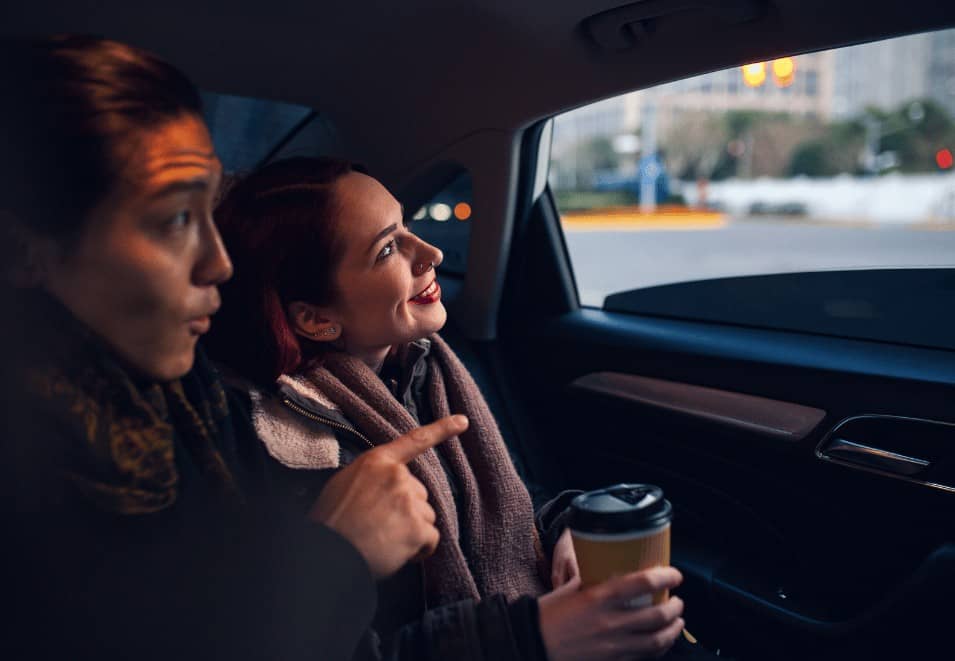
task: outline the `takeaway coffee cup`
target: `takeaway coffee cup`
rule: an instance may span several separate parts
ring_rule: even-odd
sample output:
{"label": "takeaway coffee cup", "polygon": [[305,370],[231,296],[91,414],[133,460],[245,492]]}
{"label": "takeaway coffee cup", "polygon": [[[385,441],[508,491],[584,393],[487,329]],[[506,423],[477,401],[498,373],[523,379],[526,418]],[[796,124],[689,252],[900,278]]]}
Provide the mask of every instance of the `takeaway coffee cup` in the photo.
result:
{"label": "takeaway coffee cup", "polygon": [[[583,587],[597,584],[619,575],[656,566],[670,566],[670,532],[672,508],[659,487],[645,484],[619,484],[610,487],[585,493],[575,498],[570,506],[569,525],[578,562]],[[668,599],[668,591],[663,591],[635,599],[630,605],[635,608],[663,603]]]}

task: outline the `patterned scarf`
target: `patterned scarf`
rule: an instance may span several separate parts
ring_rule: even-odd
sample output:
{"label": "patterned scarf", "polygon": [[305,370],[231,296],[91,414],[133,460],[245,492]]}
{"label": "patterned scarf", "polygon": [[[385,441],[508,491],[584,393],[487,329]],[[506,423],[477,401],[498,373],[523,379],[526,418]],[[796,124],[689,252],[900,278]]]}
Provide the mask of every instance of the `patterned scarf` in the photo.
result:
{"label": "patterned scarf", "polygon": [[179,477],[174,454],[175,440],[180,440],[195,462],[201,474],[226,502],[241,502],[233,476],[218,449],[222,436],[232,433],[225,394],[214,372],[199,350],[193,370],[183,378],[163,383],[136,383],[109,348],[55,301],[44,297],[31,303],[31,318],[39,319],[46,336],[39,341],[45,353],[42,361],[28,368],[27,388],[44,424],[53,424],[66,445],[58,448],[68,480],[95,506],[104,511],[133,515],[154,512],[170,507],[177,499]]}
{"label": "patterned scarf", "polygon": [[[501,593],[510,600],[521,595],[541,595],[546,589],[547,568],[535,526],[532,501],[511,460],[495,420],[477,386],[459,359],[438,335],[431,336],[428,395],[436,419],[455,413],[465,414],[471,422],[467,431],[416,458],[408,467],[428,490],[441,540],[435,553],[423,563],[429,604],[434,606]],[[417,427],[416,421],[363,361],[343,353],[332,353],[308,377],[374,445],[384,444]],[[460,501],[463,511],[458,512],[446,474],[436,453],[440,451],[460,486]],[[461,549],[458,520],[467,530],[467,549]]]}

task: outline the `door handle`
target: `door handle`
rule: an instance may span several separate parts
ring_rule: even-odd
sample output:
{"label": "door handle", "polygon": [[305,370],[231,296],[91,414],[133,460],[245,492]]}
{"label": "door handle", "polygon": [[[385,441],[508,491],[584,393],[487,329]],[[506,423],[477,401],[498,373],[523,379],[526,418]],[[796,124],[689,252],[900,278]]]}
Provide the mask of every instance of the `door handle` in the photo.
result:
{"label": "door handle", "polygon": [[886,450],[865,445],[837,437],[832,440],[822,451],[825,456],[849,463],[908,476],[917,474],[930,466],[931,462],[924,459],[904,455]]}

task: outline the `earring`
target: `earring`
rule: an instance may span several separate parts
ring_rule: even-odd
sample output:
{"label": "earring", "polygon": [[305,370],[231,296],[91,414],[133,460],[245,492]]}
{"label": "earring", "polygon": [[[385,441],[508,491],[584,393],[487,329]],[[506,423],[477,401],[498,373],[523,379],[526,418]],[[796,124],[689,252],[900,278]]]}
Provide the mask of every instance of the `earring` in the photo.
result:
{"label": "earring", "polygon": [[414,269],[419,276],[434,268],[434,263],[435,262],[431,261],[426,263],[421,263],[415,264]]}

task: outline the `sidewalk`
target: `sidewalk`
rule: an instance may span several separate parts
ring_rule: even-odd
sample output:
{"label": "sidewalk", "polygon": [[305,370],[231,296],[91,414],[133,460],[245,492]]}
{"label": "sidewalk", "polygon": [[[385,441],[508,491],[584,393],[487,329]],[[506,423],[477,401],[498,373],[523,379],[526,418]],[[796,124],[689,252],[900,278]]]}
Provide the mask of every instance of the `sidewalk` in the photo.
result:
{"label": "sidewalk", "polygon": [[638,205],[609,207],[582,211],[570,211],[562,214],[561,221],[564,228],[573,231],[595,231],[690,230],[719,229],[727,224],[726,213],[704,210],[696,210],[684,206],[660,205],[655,212],[647,214],[642,213]]}

